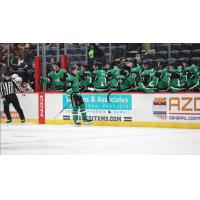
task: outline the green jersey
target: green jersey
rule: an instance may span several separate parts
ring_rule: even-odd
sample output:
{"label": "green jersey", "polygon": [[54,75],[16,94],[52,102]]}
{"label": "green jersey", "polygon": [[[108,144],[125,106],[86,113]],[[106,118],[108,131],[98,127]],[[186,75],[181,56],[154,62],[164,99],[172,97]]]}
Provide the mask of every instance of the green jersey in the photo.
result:
{"label": "green jersey", "polygon": [[80,85],[80,77],[78,75],[70,74],[67,78],[66,80],[67,84],[67,94],[70,95],[74,93],[79,93],[80,91],[80,87],[79,89]]}
{"label": "green jersey", "polygon": [[105,70],[97,70],[93,72],[94,77],[95,75],[95,81],[94,79],[93,85],[95,89],[96,92],[99,92],[106,91],[108,88],[107,80],[106,75],[107,77],[106,72]]}
{"label": "green jersey", "polygon": [[80,78],[80,86],[81,90],[87,90],[89,86],[90,87],[92,83],[92,73],[90,71],[86,71],[80,70],[79,69],[78,74]]}
{"label": "green jersey", "polygon": [[130,73],[129,72],[129,71],[125,69],[126,70],[122,70],[118,77],[119,87],[119,91],[128,91],[133,90],[133,87],[135,90],[135,77]]}
{"label": "green jersey", "polygon": [[56,88],[63,88],[65,86],[66,76],[67,78],[67,73],[65,69],[60,69],[58,72],[54,71],[49,72],[47,77],[44,78],[44,82],[47,84],[51,82]]}
{"label": "green jersey", "polygon": [[166,68],[162,69],[159,69],[155,74],[155,75],[158,79],[157,87],[158,91],[167,91],[170,85],[170,77],[168,75],[168,69]]}
{"label": "green jersey", "polygon": [[200,73],[198,67],[199,66],[194,65],[190,65],[192,66],[189,66],[185,68],[186,80],[186,85],[187,89],[192,90],[198,90],[200,84],[199,81],[199,77]]}
{"label": "green jersey", "polygon": [[171,69],[169,70],[170,82],[170,88],[172,92],[174,92],[183,91],[185,88],[185,83],[183,77],[183,70],[181,69]]}
{"label": "green jersey", "polygon": [[140,76],[142,72],[142,69],[140,65],[138,63],[136,66],[132,66],[131,69],[131,75],[134,76],[137,83],[141,81],[141,76]]}
{"label": "green jersey", "polygon": [[119,69],[117,66],[114,66],[113,68],[107,71],[107,79],[109,80],[108,83],[110,87],[111,88],[117,90],[118,86],[119,86],[118,79],[120,78]]}
{"label": "green jersey", "polygon": [[155,69],[145,69],[141,74],[141,80],[138,84],[139,90],[145,92],[153,92],[157,90],[158,79],[155,75]]}

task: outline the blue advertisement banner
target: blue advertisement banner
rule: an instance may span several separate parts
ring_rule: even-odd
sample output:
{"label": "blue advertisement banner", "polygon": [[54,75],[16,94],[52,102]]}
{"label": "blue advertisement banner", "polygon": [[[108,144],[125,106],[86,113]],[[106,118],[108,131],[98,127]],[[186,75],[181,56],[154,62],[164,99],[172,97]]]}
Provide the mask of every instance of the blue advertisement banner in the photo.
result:
{"label": "blue advertisement banner", "polygon": [[[131,111],[133,106],[132,103],[132,95],[130,94],[111,94],[110,97],[110,104],[107,100],[107,94],[81,94],[86,106],[86,109],[95,110],[127,110]],[[68,107],[67,105],[71,102],[67,94],[64,94],[63,97],[63,108],[69,109],[73,109],[71,103]]]}

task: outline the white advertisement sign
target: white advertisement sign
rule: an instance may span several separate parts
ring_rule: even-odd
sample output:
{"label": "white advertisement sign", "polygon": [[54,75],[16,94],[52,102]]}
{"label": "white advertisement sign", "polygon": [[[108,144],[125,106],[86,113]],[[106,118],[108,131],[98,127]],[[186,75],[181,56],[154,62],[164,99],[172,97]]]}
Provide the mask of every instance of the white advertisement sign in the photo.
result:
{"label": "white advertisement sign", "polygon": [[153,94],[138,94],[134,95],[135,115],[135,121],[141,121],[156,122],[154,121],[163,122],[196,122],[200,122],[200,94],[196,93],[178,93],[174,94],[164,93],[158,94],[160,93],[157,93]]}
{"label": "white advertisement sign", "polygon": [[[111,94],[110,97],[110,102],[107,101],[107,94],[97,94],[83,93],[85,94],[81,94],[85,103],[88,118],[93,120],[96,121],[130,121],[130,122],[134,120],[133,109],[133,96],[130,94]],[[57,119],[70,120],[72,120],[72,105],[70,104],[70,100],[67,94],[46,94],[46,119],[55,119],[56,114],[60,112],[63,108],[64,110],[61,114],[57,116]],[[81,116],[80,114],[79,112],[79,116]]]}
{"label": "white advertisement sign", "polygon": [[[29,94],[29,93],[24,96],[21,94],[17,94],[17,96],[19,100],[19,102],[24,113],[26,119],[37,119],[38,117],[38,95],[37,93]],[[19,116],[18,114],[12,105],[11,103],[10,105],[10,110],[12,118],[19,118]],[[3,112],[3,101],[1,99],[1,112]],[[3,113],[2,114],[2,118],[5,118],[5,114]]]}

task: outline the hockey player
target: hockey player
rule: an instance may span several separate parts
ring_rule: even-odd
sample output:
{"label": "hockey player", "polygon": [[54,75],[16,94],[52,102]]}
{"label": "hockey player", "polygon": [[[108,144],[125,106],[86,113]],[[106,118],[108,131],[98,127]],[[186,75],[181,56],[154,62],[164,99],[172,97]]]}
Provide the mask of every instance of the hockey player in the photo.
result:
{"label": "hockey player", "polygon": [[127,65],[121,66],[120,73],[119,77],[118,75],[119,81],[118,79],[119,85],[119,91],[124,92],[132,91],[130,90],[135,87],[136,83],[135,85],[135,77],[133,76],[131,76],[131,63],[130,66],[127,62]]}
{"label": "hockey player", "polygon": [[130,75],[132,78],[131,91],[137,92],[139,90],[138,85],[138,84],[141,80],[141,76],[142,70],[140,65],[138,64],[136,59],[134,59],[133,62],[129,62],[128,65],[129,67],[129,64],[131,68],[130,73]]}
{"label": "hockey player", "polygon": [[157,91],[165,92],[168,91],[170,84],[170,77],[168,75],[168,69],[165,63],[161,62],[160,62],[157,69],[159,70],[155,72],[155,77],[159,78],[158,79],[158,82],[156,88],[157,86]]}
{"label": "hockey player", "polygon": [[78,71],[78,74],[80,78],[80,90],[83,91],[90,91],[91,87],[93,88],[92,81],[92,74],[91,72],[87,70],[87,66],[83,66],[83,64]]}
{"label": "hockey player", "polygon": [[107,76],[106,74],[106,70],[102,69],[102,64],[100,63],[96,63],[94,67],[95,67],[95,69],[92,73],[93,83],[95,93],[96,92],[104,92],[108,91],[108,85],[106,77]]}
{"label": "hockey player", "polygon": [[66,70],[61,68],[60,66],[61,66],[60,62],[58,62],[53,65],[54,71],[49,72],[47,76],[48,77],[41,77],[40,82],[40,83],[44,83],[47,84],[52,83],[53,87],[55,87],[55,89],[61,91],[65,91],[65,85],[66,85],[65,83],[67,75],[67,71]]}
{"label": "hockey player", "polygon": [[158,78],[155,75],[155,69],[151,68],[151,64],[147,62],[148,63],[144,63],[144,70],[141,74],[141,80],[138,84],[139,90],[146,93],[150,92],[154,92],[158,89],[156,87],[158,82]]}
{"label": "hockey player", "polygon": [[185,89],[185,83],[183,77],[183,71],[182,66],[180,62],[175,62],[177,63],[173,63],[172,67],[169,71],[168,75],[170,78],[170,90],[171,92],[175,92],[184,91]]}
{"label": "hockey player", "polygon": [[71,74],[67,77],[66,82],[67,85],[66,90],[72,103],[73,112],[72,112],[74,124],[77,126],[80,126],[81,124],[81,123],[78,119],[78,111],[80,108],[80,111],[84,124],[88,124],[92,123],[92,120],[87,119],[86,111],[85,108],[85,104],[82,97],[81,96],[79,87],[80,85],[80,78],[78,74],[78,69],[75,67],[73,67],[71,71]]}
{"label": "hockey player", "polygon": [[131,69],[131,75],[134,76],[137,83],[141,81],[141,76],[140,76],[142,72],[142,68],[141,65],[138,64],[136,59],[134,59],[133,62]]}
{"label": "hockey player", "polygon": [[109,87],[111,91],[118,91],[119,86],[118,79],[120,78],[119,67],[117,66],[113,66],[111,70],[110,68],[107,72],[107,78]]}
{"label": "hockey player", "polygon": [[185,69],[186,81],[186,87],[188,91],[197,91],[199,90],[200,80],[200,73],[198,69],[198,66],[197,66],[193,64],[192,65],[188,65]]}

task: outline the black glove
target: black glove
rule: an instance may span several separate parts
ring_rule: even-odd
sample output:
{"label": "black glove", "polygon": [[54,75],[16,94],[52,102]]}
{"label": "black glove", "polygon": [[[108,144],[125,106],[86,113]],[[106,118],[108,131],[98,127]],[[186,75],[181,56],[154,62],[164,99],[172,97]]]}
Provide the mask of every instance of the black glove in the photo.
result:
{"label": "black glove", "polygon": [[136,83],[134,83],[132,84],[131,85],[132,88],[136,88]]}
{"label": "black glove", "polygon": [[180,77],[180,74],[172,73],[172,74],[171,78],[178,79],[180,79],[181,75]]}
{"label": "black glove", "polygon": [[92,73],[91,79],[92,77],[92,82],[94,82],[97,78],[97,76],[93,74]]}
{"label": "black glove", "polygon": [[107,74],[107,79],[110,80],[112,79],[112,74],[110,73]]}
{"label": "black glove", "polygon": [[72,93],[71,96],[72,105],[75,105],[77,107],[81,105],[82,103],[83,105],[83,100],[81,96],[80,97],[80,93]]}
{"label": "black glove", "polygon": [[87,79],[86,78],[86,76],[84,72],[81,76],[80,74],[80,78],[83,80]]}
{"label": "black glove", "polygon": [[186,71],[186,75],[189,77],[193,75],[192,74],[190,71]]}
{"label": "black glove", "polygon": [[161,72],[155,72],[155,76],[158,78],[161,78],[162,76]]}

